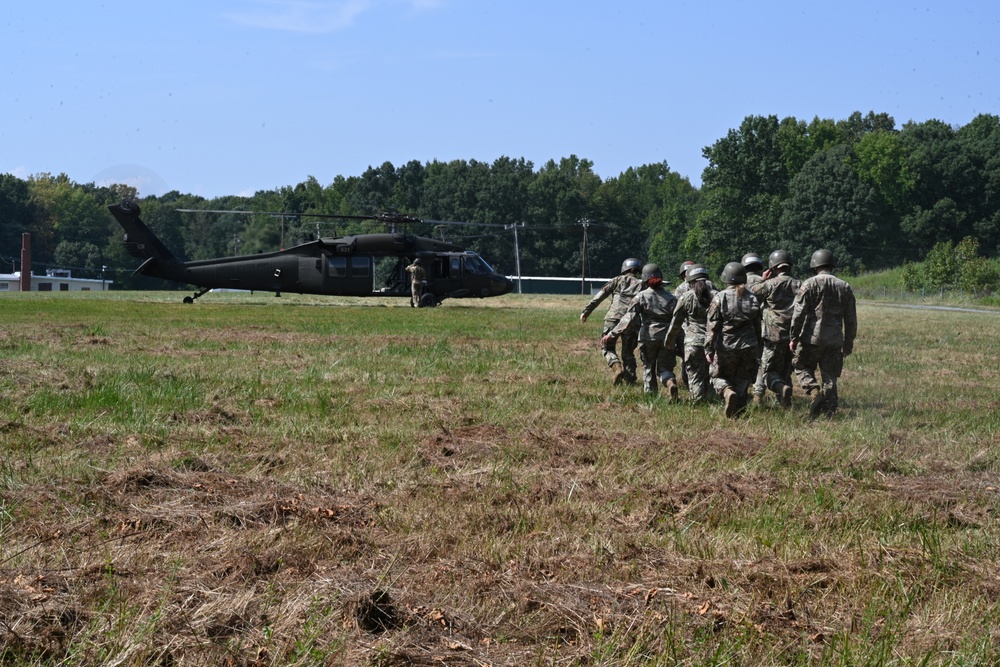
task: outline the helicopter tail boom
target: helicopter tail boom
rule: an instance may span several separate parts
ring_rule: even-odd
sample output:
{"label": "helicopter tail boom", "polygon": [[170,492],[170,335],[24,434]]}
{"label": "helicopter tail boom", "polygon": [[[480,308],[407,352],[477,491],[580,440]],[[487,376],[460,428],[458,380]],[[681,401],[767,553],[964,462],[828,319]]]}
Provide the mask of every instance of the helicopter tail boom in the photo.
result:
{"label": "helicopter tail boom", "polygon": [[134,273],[172,279],[176,279],[177,268],[182,264],[139,218],[140,208],[137,203],[124,199],[121,203],[109,206],[109,210],[124,230],[124,244],[130,255],[144,261]]}

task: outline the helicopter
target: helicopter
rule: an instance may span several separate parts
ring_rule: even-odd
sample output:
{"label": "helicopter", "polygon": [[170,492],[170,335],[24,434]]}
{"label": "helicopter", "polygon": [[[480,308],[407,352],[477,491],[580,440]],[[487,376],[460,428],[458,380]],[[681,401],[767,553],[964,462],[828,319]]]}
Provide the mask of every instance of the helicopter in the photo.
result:
{"label": "helicopter", "polygon": [[[319,238],[279,251],[185,262],[175,257],[142,221],[138,203],[126,199],[107,208],[125,231],[124,244],[129,254],[143,261],[134,273],[197,286],[200,290],[182,300],[188,304],[213,289],[231,289],[273,292],[279,297],[282,292],[339,296],[411,296],[409,277],[404,268],[418,258],[427,273],[427,284],[417,307],[435,307],[445,299],[493,297],[510,293],[513,287],[512,281],[496,271],[476,253],[446,241],[402,233],[375,233]],[[437,223],[392,212],[369,216],[322,216],[338,218],[374,220],[391,224]],[[377,286],[376,266],[394,258],[395,263],[384,285]]]}

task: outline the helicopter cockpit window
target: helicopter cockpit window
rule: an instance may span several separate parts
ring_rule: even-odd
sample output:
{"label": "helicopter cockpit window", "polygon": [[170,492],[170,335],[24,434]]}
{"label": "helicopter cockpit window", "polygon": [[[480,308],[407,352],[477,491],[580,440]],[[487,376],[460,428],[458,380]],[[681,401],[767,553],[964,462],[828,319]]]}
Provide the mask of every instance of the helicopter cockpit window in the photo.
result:
{"label": "helicopter cockpit window", "polygon": [[368,257],[351,257],[351,277],[368,277],[371,273],[371,259]]}
{"label": "helicopter cockpit window", "polygon": [[484,274],[492,274],[493,272],[490,266],[477,255],[473,253],[465,254],[465,266],[467,270],[473,273]]}
{"label": "helicopter cockpit window", "polygon": [[347,277],[347,257],[329,257],[328,274],[331,277],[338,277],[340,278]]}

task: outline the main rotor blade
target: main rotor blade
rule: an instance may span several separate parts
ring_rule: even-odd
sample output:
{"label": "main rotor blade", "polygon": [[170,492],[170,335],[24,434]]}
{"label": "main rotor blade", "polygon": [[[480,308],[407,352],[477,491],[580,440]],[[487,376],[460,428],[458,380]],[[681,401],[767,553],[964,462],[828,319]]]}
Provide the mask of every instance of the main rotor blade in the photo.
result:
{"label": "main rotor blade", "polygon": [[280,217],[311,217],[339,219],[378,220],[379,216],[367,215],[345,215],[339,214],[305,213],[277,212],[269,211],[233,210],[186,209],[174,209],[178,212],[193,213],[227,214],[250,215],[266,215]]}
{"label": "main rotor blade", "polygon": [[376,221],[388,224],[417,224],[490,227],[503,228],[508,225],[500,224],[430,220],[393,212],[386,212],[370,215],[359,215],[312,213],[301,213],[262,211],[235,210],[195,209],[174,209],[178,212],[195,213],[254,215],[267,215],[281,217],[311,217],[331,219],[358,220],[367,220]]}

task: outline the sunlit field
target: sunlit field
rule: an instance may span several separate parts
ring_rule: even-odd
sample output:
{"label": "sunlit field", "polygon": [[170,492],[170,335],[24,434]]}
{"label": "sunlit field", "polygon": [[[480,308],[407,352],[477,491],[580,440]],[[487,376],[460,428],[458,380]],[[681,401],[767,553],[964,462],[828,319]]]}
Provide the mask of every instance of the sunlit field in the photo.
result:
{"label": "sunlit field", "polygon": [[835,419],[808,421],[808,401],[798,390],[790,412],[771,402],[727,421],[720,404],[691,405],[642,396],[641,387],[614,386],[597,349],[601,311],[583,326],[577,318],[588,297],[507,296],[411,310],[406,300],[352,299],[240,293],[207,294],[191,306],[180,303],[183,292],[6,295],[0,306],[0,665],[990,665],[1000,663],[1000,397],[1000,313],[906,309],[862,301],[855,352],[846,362]]}

